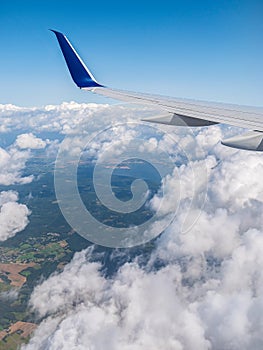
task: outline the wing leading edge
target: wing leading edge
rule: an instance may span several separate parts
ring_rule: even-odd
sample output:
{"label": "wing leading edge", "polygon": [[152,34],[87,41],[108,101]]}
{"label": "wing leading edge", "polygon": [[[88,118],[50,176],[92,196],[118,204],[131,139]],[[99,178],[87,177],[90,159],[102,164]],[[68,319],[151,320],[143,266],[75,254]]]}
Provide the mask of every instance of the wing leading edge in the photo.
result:
{"label": "wing leading edge", "polygon": [[[123,101],[146,105],[152,105],[156,106],[164,111],[164,115],[150,119],[146,121],[169,125],[184,126],[206,126],[218,123],[223,123],[248,129],[253,131],[238,137],[238,140],[226,140],[222,142],[224,145],[237,148],[259,151],[263,151],[263,109],[261,108],[207,102],[153,95],[127,91],[109,88],[97,82],[92,74],[83,62],[65,35],[52,29],[56,36],[67,65],[70,73],[73,80],[79,88],[91,91],[97,94]],[[248,140],[254,140],[254,142],[248,142]]]}

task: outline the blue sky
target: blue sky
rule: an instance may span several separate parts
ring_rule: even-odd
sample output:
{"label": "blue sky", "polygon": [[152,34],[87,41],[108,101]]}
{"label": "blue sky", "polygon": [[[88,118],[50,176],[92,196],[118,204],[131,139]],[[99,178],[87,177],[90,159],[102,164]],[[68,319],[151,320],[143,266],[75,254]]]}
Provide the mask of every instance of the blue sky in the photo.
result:
{"label": "blue sky", "polygon": [[23,106],[38,106],[46,104],[54,104],[72,100],[79,102],[103,102],[107,100],[79,90],[71,81],[53,33],[49,32],[49,27],[63,32],[67,35],[95,76],[97,80],[109,86],[138,91],[156,93],[173,96],[262,106],[263,78],[262,66],[263,58],[263,45],[262,41],[263,25],[263,1],[257,0],[155,1],[72,1],[26,1],[0,0],[0,43],[2,50],[0,58],[0,103],[11,103]]}

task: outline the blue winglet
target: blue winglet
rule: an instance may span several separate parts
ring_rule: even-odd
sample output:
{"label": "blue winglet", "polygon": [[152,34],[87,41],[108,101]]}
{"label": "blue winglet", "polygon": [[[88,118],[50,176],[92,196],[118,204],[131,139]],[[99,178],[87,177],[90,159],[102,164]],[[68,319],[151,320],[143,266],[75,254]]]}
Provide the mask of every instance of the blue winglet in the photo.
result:
{"label": "blue winglet", "polygon": [[72,78],[78,87],[82,88],[103,87],[103,85],[100,85],[95,79],[91,73],[81,59],[69,41],[66,36],[59,32],[54,30],[50,30],[56,34],[56,36],[60,46],[62,52],[65,59]]}

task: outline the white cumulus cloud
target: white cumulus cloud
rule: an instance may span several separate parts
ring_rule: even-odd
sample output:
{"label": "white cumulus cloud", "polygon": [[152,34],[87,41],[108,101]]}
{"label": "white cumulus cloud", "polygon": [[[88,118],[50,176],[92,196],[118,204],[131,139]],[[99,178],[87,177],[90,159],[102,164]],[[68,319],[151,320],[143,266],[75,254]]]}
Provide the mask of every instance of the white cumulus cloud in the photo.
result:
{"label": "white cumulus cloud", "polygon": [[33,176],[23,176],[22,172],[26,165],[27,160],[30,158],[30,153],[26,150],[20,150],[12,145],[8,149],[0,148],[0,185],[9,185],[13,184],[18,183],[22,184],[29,183],[33,180]]}
{"label": "white cumulus cloud", "polygon": [[30,212],[26,205],[18,203],[18,193],[13,191],[2,191],[0,194],[0,241],[4,241],[11,237],[15,236],[15,234],[21,231],[26,227],[29,222],[28,216],[30,215]]}
{"label": "white cumulus cloud", "polygon": [[24,149],[41,149],[45,148],[49,140],[42,140],[42,139],[35,136],[34,134],[30,133],[24,133],[26,134],[21,134],[17,136],[16,143],[19,148]]}

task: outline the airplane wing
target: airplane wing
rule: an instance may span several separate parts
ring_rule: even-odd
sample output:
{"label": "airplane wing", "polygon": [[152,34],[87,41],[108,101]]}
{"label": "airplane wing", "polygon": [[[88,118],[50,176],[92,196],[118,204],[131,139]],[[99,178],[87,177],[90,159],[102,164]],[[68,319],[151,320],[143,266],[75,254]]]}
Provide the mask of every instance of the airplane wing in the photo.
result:
{"label": "airplane wing", "polygon": [[52,29],[56,36],[73,80],[78,87],[100,95],[123,101],[146,105],[153,105],[164,111],[162,115],[145,120],[151,122],[179,126],[198,127],[207,126],[219,123],[227,124],[251,130],[253,130],[249,132],[237,137],[222,141],[222,144],[231,147],[242,149],[258,151],[263,151],[263,108],[241,106],[228,104],[215,103],[176,98],[132,92],[110,88],[97,82],[92,74],[81,59],[65,35]]}

